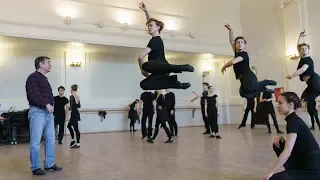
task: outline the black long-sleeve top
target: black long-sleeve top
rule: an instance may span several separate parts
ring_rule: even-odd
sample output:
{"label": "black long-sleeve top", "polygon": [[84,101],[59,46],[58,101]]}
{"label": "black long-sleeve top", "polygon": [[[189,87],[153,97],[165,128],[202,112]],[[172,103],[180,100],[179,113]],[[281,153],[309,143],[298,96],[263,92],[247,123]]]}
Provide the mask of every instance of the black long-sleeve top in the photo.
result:
{"label": "black long-sleeve top", "polygon": [[168,110],[174,110],[175,108],[175,102],[176,104],[175,98],[175,94],[172,92],[168,92],[170,93],[165,94],[165,98],[166,106]]}

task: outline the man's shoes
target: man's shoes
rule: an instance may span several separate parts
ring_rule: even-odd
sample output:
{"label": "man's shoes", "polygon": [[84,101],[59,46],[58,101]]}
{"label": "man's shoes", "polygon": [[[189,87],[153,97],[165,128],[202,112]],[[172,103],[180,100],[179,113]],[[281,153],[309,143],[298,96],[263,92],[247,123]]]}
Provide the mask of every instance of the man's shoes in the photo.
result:
{"label": "man's shoes", "polygon": [[32,171],[33,175],[42,176],[42,175],[46,175],[46,172],[40,168],[38,169],[36,169]]}
{"label": "man's shoes", "polygon": [[43,168],[47,171],[51,170],[56,171],[60,171],[63,169],[60,167],[58,167],[55,163],[52,167],[48,168]]}

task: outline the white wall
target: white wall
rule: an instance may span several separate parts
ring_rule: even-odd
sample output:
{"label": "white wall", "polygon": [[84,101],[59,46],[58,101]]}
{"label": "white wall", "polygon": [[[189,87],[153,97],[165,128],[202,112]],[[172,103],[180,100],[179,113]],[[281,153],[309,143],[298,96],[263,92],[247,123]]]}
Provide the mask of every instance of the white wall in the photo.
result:
{"label": "white wall", "polygon": [[[138,7],[139,1],[123,0],[119,1],[103,0],[85,1],[67,0],[54,0],[50,1],[36,0],[30,0],[27,2],[22,2],[18,0],[0,1],[0,24],[1,22],[0,34],[3,35],[67,41],[75,41],[87,43],[110,45],[117,45],[133,47],[145,47],[150,36],[145,32],[145,18],[144,14]],[[214,0],[188,1],[188,3],[182,0],[173,1],[169,0],[165,0],[157,3],[151,0],[145,1],[150,11],[152,16],[164,21],[167,26],[162,35],[166,41],[166,48],[172,50],[177,50],[191,52],[204,52],[218,54],[229,54],[227,38],[223,36],[227,33],[222,25],[226,22],[231,22],[237,31],[241,31],[239,9],[240,0],[223,0],[225,1]],[[68,25],[64,24],[64,16],[71,16],[71,24]],[[167,32],[172,29],[176,31],[176,37],[170,37]],[[103,19],[105,26],[104,28],[98,28],[96,24]],[[129,23],[129,29],[126,31],[122,29],[124,22]],[[189,37],[189,33],[195,33],[195,39]]]}

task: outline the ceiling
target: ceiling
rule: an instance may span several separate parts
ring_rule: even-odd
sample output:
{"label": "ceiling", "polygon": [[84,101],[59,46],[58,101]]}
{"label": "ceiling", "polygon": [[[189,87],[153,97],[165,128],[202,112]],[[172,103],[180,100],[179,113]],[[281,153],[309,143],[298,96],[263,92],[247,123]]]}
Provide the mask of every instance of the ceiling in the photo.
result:
{"label": "ceiling", "polygon": [[[2,45],[8,48],[22,48],[29,49],[29,48],[41,50],[41,49],[48,50],[48,49],[55,50],[62,50],[62,51],[71,49],[78,50],[82,50],[86,52],[95,53],[103,53],[112,55],[123,56],[129,56],[138,57],[143,49],[139,48],[129,47],[115,46],[107,45],[85,44],[77,42],[68,42],[60,41],[46,40],[36,39],[24,38],[14,37],[0,36],[0,46]],[[197,60],[203,60],[212,58],[213,56],[217,59],[224,59],[228,56],[215,55],[202,53],[194,53],[174,51],[166,51],[166,58],[169,60],[182,60],[186,59]]]}

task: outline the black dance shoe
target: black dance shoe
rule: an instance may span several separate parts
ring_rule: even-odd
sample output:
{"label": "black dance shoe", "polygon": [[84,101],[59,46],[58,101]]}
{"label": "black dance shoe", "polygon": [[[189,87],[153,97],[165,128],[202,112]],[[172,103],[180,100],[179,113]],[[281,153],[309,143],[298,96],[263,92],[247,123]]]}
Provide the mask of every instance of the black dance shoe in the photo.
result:
{"label": "black dance shoe", "polygon": [[187,64],[185,65],[181,65],[181,71],[184,72],[194,72],[194,69],[191,65]]}
{"label": "black dance shoe", "polygon": [[268,85],[273,86],[277,85],[277,82],[273,80],[264,80],[260,82],[264,85],[262,86],[267,86]]}
{"label": "black dance shoe", "polygon": [[179,89],[184,89],[184,90],[189,88],[190,86],[191,88],[191,84],[189,83],[181,83]]}

